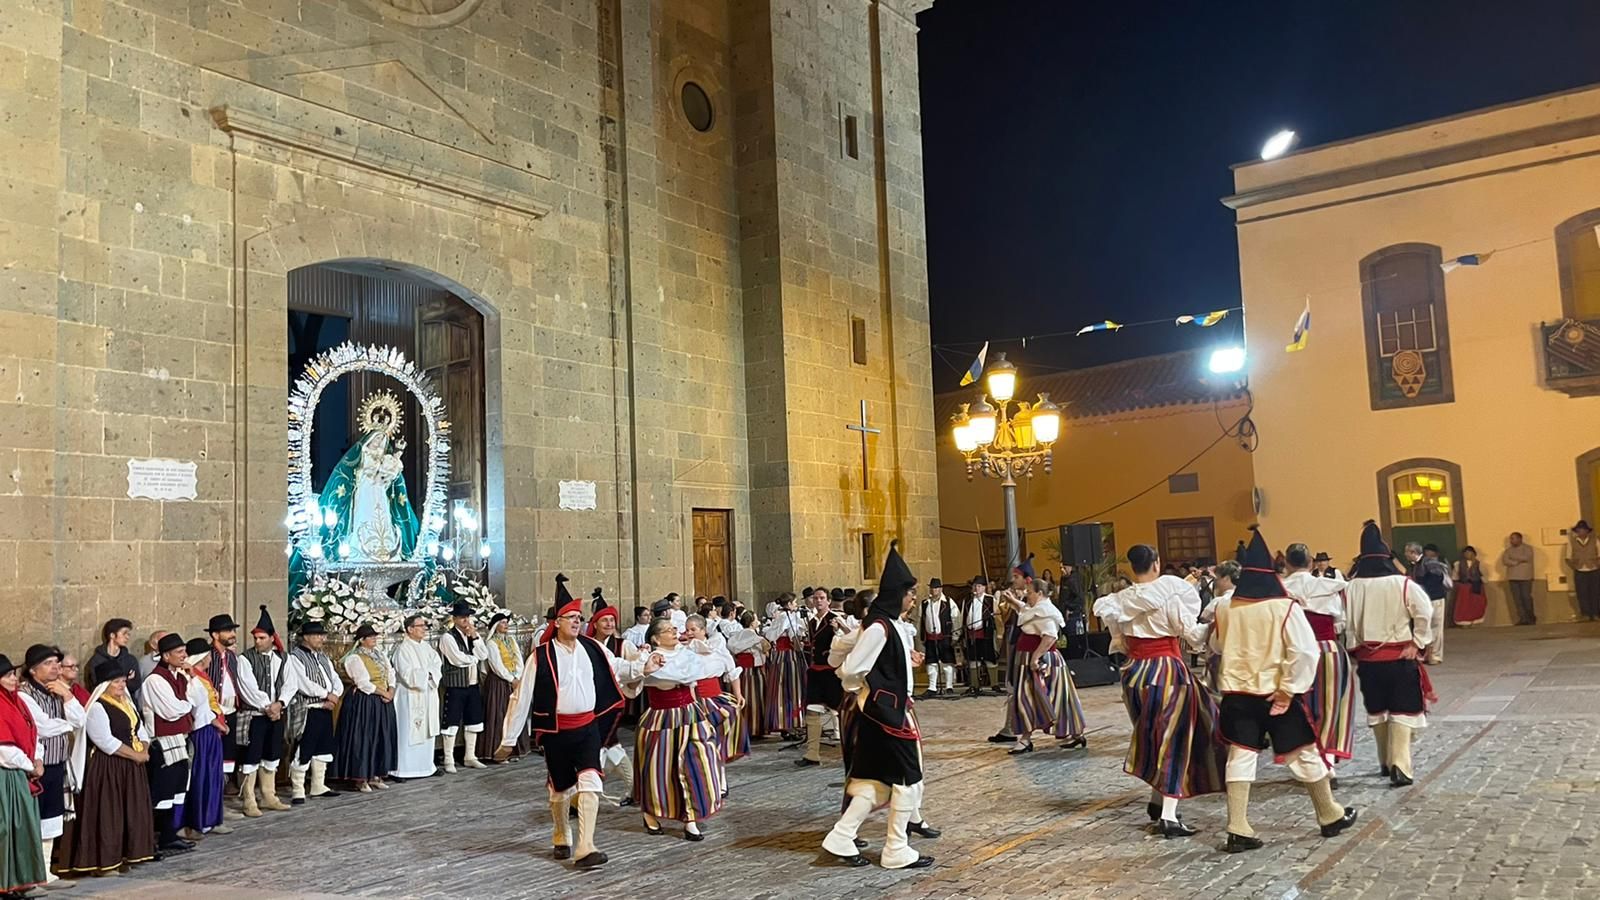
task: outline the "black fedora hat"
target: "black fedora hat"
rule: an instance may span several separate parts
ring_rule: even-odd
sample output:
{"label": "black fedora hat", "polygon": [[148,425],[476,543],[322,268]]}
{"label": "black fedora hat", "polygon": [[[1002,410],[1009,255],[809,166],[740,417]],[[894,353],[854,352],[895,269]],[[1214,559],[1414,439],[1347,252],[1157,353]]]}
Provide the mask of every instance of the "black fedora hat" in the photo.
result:
{"label": "black fedora hat", "polygon": [[206,631],[213,634],[226,631],[237,631],[239,627],[230,614],[225,613],[210,617]]}

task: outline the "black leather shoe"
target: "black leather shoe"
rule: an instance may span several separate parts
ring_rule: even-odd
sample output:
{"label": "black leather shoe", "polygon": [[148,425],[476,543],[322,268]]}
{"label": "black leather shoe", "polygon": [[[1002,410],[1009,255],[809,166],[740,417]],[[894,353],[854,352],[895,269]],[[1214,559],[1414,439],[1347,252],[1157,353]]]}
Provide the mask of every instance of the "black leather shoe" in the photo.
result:
{"label": "black leather shoe", "polygon": [[664,834],[664,830],[658,826],[651,827],[647,822],[644,826],[646,834],[654,836],[658,836]]}
{"label": "black leather shoe", "polygon": [[857,838],[852,841],[857,849],[864,849],[869,846],[869,842],[858,838]]}
{"label": "black leather shoe", "polygon": [[794,765],[798,768],[811,767],[820,765],[820,761],[802,757],[794,762]]}
{"label": "black leather shoe", "polygon": [[297,806],[306,804],[306,799],[302,797],[300,798],[291,798],[290,803],[293,806]]}
{"label": "black leather shoe", "polygon": [[850,867],[861,867],[869,865],[869,861],[865,858],[858,854],[847,856],[841,856],[830,854],[834,860],[843,865]]}
{"label": "black leather shoe", "polygon": [[1081,735],[1058,743],[1059,748],[1067,750],[1082,749],[1087,747],[1087,738]]}
{"label": "black leather shoe", "polygon": [[631,796],[627,796],[618,801],[619,808],[623,808],[632,807],[636,805]]}
{"label": "black leather shoe", "polygon": [[608,861],[608,857],[602,852],[598,851],[594,851],[577,860],[575,864],[575,868],[580,869],[590,869],[604,864]]}
{"label": "black leather shoe", "polygon": [[559,860],[565,860],[570,858],[572,851],[570,846],[564,845],[557,845],[553,847],[553,858]]}
{"label": "black leather shoe", "polygon": [[977,696],[979,692],[978,688],[974,687],[970,687],[962,692],[962,696]]}
{"label": "black leather shoe", "polygon": [[1378,773],[1379,777],[1388,778],[1392,776],[1392,768],[1386,765],[1382,765]]}
{"label": "black leather shoe", "polygon": [[1149,820],[1153,823],[1158,822],[1161,817],[1161,803],[1147,803],[1146,809]]}
{"label": "black leather shoe", "polygon": [[1198,830],[1180,821],[1161,819],[1157,824],[1158,833],[1165,838],[1189,837],[1199,833]]}
{"label": "black leather shoe", "polygon": [[1009,735],[1001,732],[991,736],[986,740],[990,743],[1013,743],[1017,740],[1015,735]]}
{"label": "black leather shoe", "polygon": [[940,695],[932,690],[923,692],[917,699],[930,700],[935,699]]}
{"label": "black leather shoe", "polygon": [[935,839],[941,836],[942,831],[931,826],[924,822],[911,823],[907,825],[908,832],[914,833],[929,839]]}
{"label": "black leather shoe", "polygon": [[931,867],[935,862],[934,857],[924,855],[920,855],[918,859],[904,868],[911,869],[919,869]]}
{"label": "black leather shoe", "polygon": [[177,838],[160,844],[160,849],[168,854],[177,853],[184,853],[193,849],[196,845],[192,842],[187,841],[180,838]]}
{"label": "black leather shoe", "polygon": [[699,842],[705,840],[705,834],[702,832],[690,832],[686,830],[684,833],[684,839],[691,842]]}
{"label": "black leather shoe", "polygon": [[1226,843],[1222,849],[1228,853],[1238,853],[1250,851],[1262,848],[1264,844],[1259,838],[1242,836],[1229,832],[1226,837]]}
{"label": "black leather shoe", "polygon": [[1412,777],[1402,772],[1397,767],[1391,769],[1390,778],[1391,787],[1403,787],[1412,785],[1414,782]]}
{"label": "black leather shoe", "polygon": [[1321,826],[1321,833],[1324,838],[1334,837],[1354,824],[1357,820],[1357,810],[1353,807],[1348,807],[1343,817],[1335,822]]}
{"label": "black leather shoe", "polygon": [[1007,751],[1008,755],[1018,755],[1034,752],[1034,747],[1032,743],[1028,743],[1021,747],[1013,747]]}

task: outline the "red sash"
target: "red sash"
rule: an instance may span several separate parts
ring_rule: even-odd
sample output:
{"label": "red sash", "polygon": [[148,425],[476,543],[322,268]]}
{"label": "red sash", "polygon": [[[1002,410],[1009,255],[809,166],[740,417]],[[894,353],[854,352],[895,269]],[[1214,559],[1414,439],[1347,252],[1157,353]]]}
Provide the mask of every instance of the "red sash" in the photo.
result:
{"label": "red sash", "polygon": [[755,667],[754,653],[740,653],[735,655],[735,661],[737,665],[744,669],[750,669]]}
{"label": "red sash", "polygon": [[1359,661],[1378,662],[1396,661],[1402,659],[1404,651],[1408,647],[1415,649],[1415,643],[1408,641],[1382,643],[1364,643],[1351,650],[1351,655]]}
{"label": "red sash", "polygon": [[1328,614],[1316,613],[1307,611],[1305,614],[1317,639],[1321,641],[1332,641],[1337,640],[1334,617]]}
{"label": "red sash", "polygon": [[646,695],[649,708],[659,710],[674,709],[691,706],[695,698],[695,693],[693,689],[687,686],[678,686],[671,688],[664,688],[646,687]]}
{"label": "red sash", "polygon": [[774,648],[778,651],[785,652],[793,651],[793,641],[789,636],[785,635],[778,638]]}
{"label": "red sash", "polygon": [[980,628],[981,629],[973,629],[968,631],[969,639],[972,640],[981,640],[987,637],[986,631]]}
{"label": "red sash", "polygon": [[557,731],[577,730],[584,727],[596,720],[593,711],[574,714],[556,714]]}
{"label": "red sash", "polygon": [[1177,637],[1149,638],[1127,637],[1124,640],[1129,658],[1135,660],[1153,659],[1163,657],[1183,658]]}
{"label": "red sash", "polygon": [[1031,653],[1037,650],[1044,642],[1043,636],[1039,635],[1023,634],[1018,637],[1017,644],[1017,651],[1025,653]]}
{"label": "red sash", "polygon": [[721,696],[722,692],[721,680],[717,677],[709,677],[698,680],[695,685],[694,692],[696,696],[703,698],[709,698]]}

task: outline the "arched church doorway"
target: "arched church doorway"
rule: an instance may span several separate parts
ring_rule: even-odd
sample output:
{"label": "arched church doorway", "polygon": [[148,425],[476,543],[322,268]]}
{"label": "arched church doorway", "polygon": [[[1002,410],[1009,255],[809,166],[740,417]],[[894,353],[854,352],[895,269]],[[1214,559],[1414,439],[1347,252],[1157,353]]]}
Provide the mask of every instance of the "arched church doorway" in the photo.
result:
{"label": "arched church doorway", "polygon": [[[290,270],[287,280],[288,377],[290,387],[313,357],[345,342],[395,348],[428,374],[444,404],[451,427],[447,507],[464,500],[478,515],[483,534],[491,530],[488,515],[484,314],[442,279],[425,272],[377,260],[335,260]],[[311,449],[312,491],[320,493],[362,431],[362,411],[371,399],[389,391],[398,401],[404,417],[399,433],[406,443],[401,453],[407,502],[421,512],[427,465],[426,427],[414,395],[396,380],[377,372],[356,372],[339,379],[324,392],[315,410]],[[455,523],[445,525],[446,536]]]}

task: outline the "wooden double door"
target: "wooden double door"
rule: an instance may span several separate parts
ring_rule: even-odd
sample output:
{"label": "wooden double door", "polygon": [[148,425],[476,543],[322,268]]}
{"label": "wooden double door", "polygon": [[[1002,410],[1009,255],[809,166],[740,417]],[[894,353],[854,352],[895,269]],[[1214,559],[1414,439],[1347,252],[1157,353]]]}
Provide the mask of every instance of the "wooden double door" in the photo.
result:
{"label": "wooden double door", "polygon": [[732,511],[725,509],[697,509],[692,510],[693,578],[695,593],[709,598],[724,596],[731,599],[735,596],[732,547]]}

